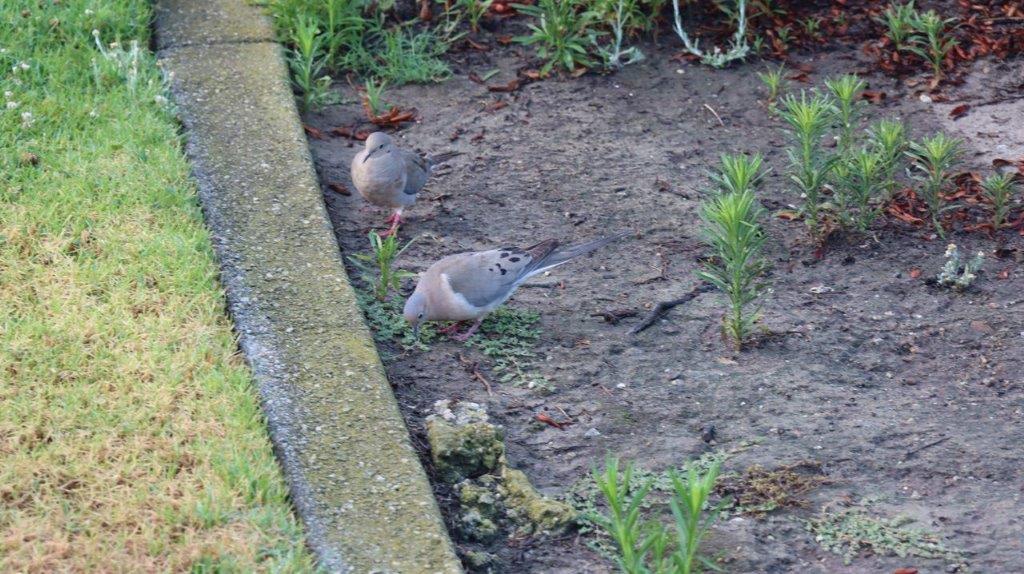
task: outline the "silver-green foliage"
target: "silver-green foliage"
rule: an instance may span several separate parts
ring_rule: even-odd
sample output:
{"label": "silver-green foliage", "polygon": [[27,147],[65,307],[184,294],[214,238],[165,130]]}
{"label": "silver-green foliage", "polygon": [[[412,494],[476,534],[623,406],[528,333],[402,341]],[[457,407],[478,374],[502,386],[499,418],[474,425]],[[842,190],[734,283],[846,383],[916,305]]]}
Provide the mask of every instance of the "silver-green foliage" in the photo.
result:
{"label": "silver-green foliage", "polygon": [[938,284],[959,291],[964,291],[973,283],[984,262],[984,253],[980,251],[969,259],[963,259],[956,244],[949,244],[945,253],[947,260],[937,277]]}

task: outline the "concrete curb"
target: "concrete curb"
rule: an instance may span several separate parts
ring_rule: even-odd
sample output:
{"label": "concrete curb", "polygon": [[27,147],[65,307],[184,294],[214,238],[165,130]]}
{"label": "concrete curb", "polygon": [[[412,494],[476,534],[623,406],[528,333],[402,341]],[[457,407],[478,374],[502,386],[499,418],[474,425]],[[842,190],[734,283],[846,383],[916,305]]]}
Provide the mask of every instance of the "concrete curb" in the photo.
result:
{"label": "concrete curb", "polygon": [[241,1],[163,0],[157,4],[157,33],[160,62],[171,75],[172,89],[188,134],[187,150],[221,267],[221,276],[244,353],[256,377],[273,441],[311,545],[323,567],[332,572],[454,573],[462,572],[427,479],[411,443],[370,334],[363,321],[334,240],[288,82],[285,64],[266,19]]}

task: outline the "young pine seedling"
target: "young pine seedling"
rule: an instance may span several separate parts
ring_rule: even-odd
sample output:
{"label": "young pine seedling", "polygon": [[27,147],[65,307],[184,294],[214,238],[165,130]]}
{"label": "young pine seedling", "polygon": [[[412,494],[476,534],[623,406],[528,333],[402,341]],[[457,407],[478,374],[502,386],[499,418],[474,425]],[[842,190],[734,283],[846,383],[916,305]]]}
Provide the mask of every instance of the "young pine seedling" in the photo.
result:
{"label": "young pine seedling", "polygon": [[[741,156],[724,159],[722,174],[715,178],[724,189],[735,189],[710,198],[703,203],[702,212],[704,241],[712,249],[714,257],[705,262],[704,268],[697,275],[723,292],[729,300],[729,309],[724,321],[723,330],[734,342],[738,351],[760,317],[759,309],[748,308],[763,294],[764,286],[760,279],[768,266],[761,253],[765,238],[760,222],[764,211],[757,203],[752,185],[760,178],[752,169],[760,165],[760,157],[746,158]],[[746,187],[737,187],[742,181],[749,181]]]}
{"label": "young pine seedling", "polygon": [[720,159],[722,166],[719,173],[712,173],[710,177],[718,186],[722,193],[741,193],[748,190],[753,190],[759,185],[765,174],[762,170],[763,159],[760,154],[756,154],[752,157],[740,154],[735,155],[723,154]]}
{"label": "young pine seedling", "polygon": [[946,237],[941,222],[942,213],[953,207],[945,206],[944,190],[951,176],[950,171],[955,164],[960,152],[960,141],[941,132],[919,142],[910,142],[906,155],[910,158],[913,167],[917,173],[917,178],[921,183],[921,195],[924,200],[935,228],[940,237]]}
{"label": "young pine seedling", "polygon": [[630,463],[621,468],[618,460],[609,456],[602,471],[593,470],[594,479],[607,504],[608,514],[590,513],[588,518],[605,530],[615,543],[617,552],[615,561],[620,570],[627,574],[692,574],[705,570],[720,570],[700,554],[701,542],[726,505],[725,501],[709,507],[709,499],[719,475],[720,463],[716,461],[705,471],[700,471],[694,463],[689,464],[687,472],[683,477],[673,469],[668,473],[672,486],[670,504],[674,528],[667,527],[658,520],[646,518],[643,513],[650,503],[646,500],[653,487],[653,478],[638,487],[634,484],[634,466]]}
{"label": "young pine seedling", "polygon": [[933,76],[932,87],[936,87],[942,78],[943,64],[947,54],[958,44],[955,38],[949,37],[945,34],[946,26],[956,19],[942,19],[933,9],[925,13],[916,15],[912,21],[915,30],[919,32],[924,36],[915,36],[912,44],[907,47],[908,50],[920,56],[930,63],[932,67]]}
{"label": "young pine seedling", "polygon": [[882,212],[885,186],[882,174],[884,167],[884,159],[874,150],[860,149],[843,158],[835,170],[837,182],[836,193],[836,201],[840,220],[845,227],[854,227],[861,232],[867,232],[870,226]]}
{"label": "young pine seedling", "polygon": [[781,100],[782,106],[778,112],[788,125],[793,145],[788,151],[791,169],[790,177],[800,190],[804,204],[802,211],[812,236],[816,238],[821,227],[820,215],[821,199],[820,191],[832,168],[833,162],[821,149],[821,139],[828,131],[836,109],[827,95],[816,93],[810,96],[803,90],[799,97],[791,95]]}
{"label": "young pine seedling", "polygon": [[1014,175],[1007,173],[998,173],[990,175],[984,179],[981,185],[984,194],[992,206],[992,218],[993,230],[997,231],[1002,227],[1006,220],[1017,183]]}
{"label": "young pine seedling", "polygon": [[875,124],[868,130],[870,142],[874,150],[879,156],[882,162],[881,176],[883,180],[885,194],[884,201],[890,200],[894,194],[897,183],[895,177],[905,152],[907,143],[905,127],[902,123],[894,120],[881,120]]}
{"label": "young pine seedling", "polygon": [[971,286],[984,262],[984,253],[980,251],[969,260],[963,260],[957,246],[951,243],[944,254],[947,260],[937,278],[937,284],[962,292]]}
{"label": "young pine seedling", "polygon": [[371,231],[368,236],[371,247],[371,252],[354,254],[350,258],[353,264],[360,269],[366,279],[372,286],[373,295],[380,301],[384,301],[387,297],[388,291],[399,288],[403,279],[414,277],[415,274],[402,270],[394,269],[394,262],[415,240],[410,240],[405,246],[400,248],[396,233],[383,238],[375,231]]}
{"label": "young pine seedling", "polygon": [[918,17],[913,0],[903,4],[891,3],[881,17],[875,20],[886,26],[886,34],[896,51],[903,51],[908,49],[913,40],[914,26],[914,20]]}
{"label": "young pine seedling", "polygon": [[302,95],[301,106],[304,110],[321,105],[328,100],[331,77],[321,74],[324,68],[327,56],[325,52],[324,38],[318,29],[316,20],[312,18],[298,18],[292,31],[291,42],[293,46],[288,52],[288,60],[293,82]]}
{"label": "young pine seedling", "polygon": [[826,86],[836,100],[836,120],[839,124],[839,137],[838,144],[840,155],[850,152],[854,143],[854,133],[859,109],[862,103],[858,98],[867,84],[854,74],[848,74],[837,78],[832,78],[825,80]]}
{"label": "young pine seedling", "polygon": [[757,75],[768,91],[767,101],[770,106],[774,106],[774,104],[777,100],[784,83],[784,64],[781,64],[778,68],[765,70],[764,72],[758,72]]}

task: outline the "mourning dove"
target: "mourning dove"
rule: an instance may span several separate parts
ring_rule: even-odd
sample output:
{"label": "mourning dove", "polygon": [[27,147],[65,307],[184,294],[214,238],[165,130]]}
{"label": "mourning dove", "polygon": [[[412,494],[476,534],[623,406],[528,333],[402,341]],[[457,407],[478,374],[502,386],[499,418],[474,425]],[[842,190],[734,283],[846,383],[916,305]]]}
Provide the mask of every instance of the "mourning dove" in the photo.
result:
{"label": "mourning dove", "polygon": [[454,338],[464,341],[476,331],[485,316],[505,302],[523,282],[531,277],[593,251],[629,234],[621,233],[615,235],[560,249],[558,240],[550,239],[523,249],[510,247],[451,255],[439,260],[422,273],[414,291],[405,304],[403,314],[418,336],[419,325],[425,321],[476,321],[467,332]]}
{"label": "mourning dove", "polygon": [[394,210],[386,222],[391,224],[385,236],[395,232],[400,224],[403,209],[413,204],[426,183],[434,167],[459,154],[455,152],[449,152],[426,158],[414,152],[398,148],[389,135],[383,132],[373,132],[366,140],[364,149],[355,155],[351,164],[351,175],[354,186],[363,198],[372,204]]}

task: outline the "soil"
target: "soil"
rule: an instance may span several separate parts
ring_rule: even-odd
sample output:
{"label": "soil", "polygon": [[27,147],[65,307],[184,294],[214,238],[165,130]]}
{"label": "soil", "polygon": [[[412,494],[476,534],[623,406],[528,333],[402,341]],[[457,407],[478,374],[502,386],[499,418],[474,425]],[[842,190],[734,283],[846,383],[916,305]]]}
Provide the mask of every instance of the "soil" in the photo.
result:
{"label": "soil", "polygon": [[[834,236],[818,258],[801,222],[766,218],[771,290],[763,308],[767,333],[739,354],[720,338],[723,297],[712,291],[676,308],[640,335],[628,334],[654,304],[680,296],[696,283],[694,272],[707,252],[700,240],[698,209],[721,153],[763,153],[771,171],[757,193],[771,214],[799,202],[786,175],[785,134],[764,103],[757,61],[721,71],[676,60],[677,42],[665,34],[662,48],[644,45],[648,58],[615,74],[532,82],[509,94],[490,92],[467,77],[499,68],[490,85],[506,83],[526,62],[524,49],[512,46],[453,55],[454,76],[445,83],[388,89],[387,101],[418,110],[420,119],[397,132],[401,145],[430,153],[463,152],[431,181],[401,230],[404,238],[420,237],[401,258],[400,267],[418,272],[445,254],[510,245],[530,245],[548,237],[577,243],[625,228],[635,236],[561,268],[518,291],[508,305],[541,313],[540,372],[557,385],[552,394],[492,382],[493,395],[457,359],[472,350],[449,340],[423,352],[384,345],[387,370],[411,432],[422,448],[425,444],[424,420],[436,400],[453,398],[481,403],[506,430],[509,461],[548,495],[559,496],[611,453],[658,471],[712,451],[756,443],[729,458],[723,470],[741,472],[752,465],[773,468],[809,461],[817,462],[828,480],[807,494],[808,504],[756,516],[731,517],[717,524],[707,544],[727,572],[889,572],[907,566],[926,572],[957,571],[947,560],[861,554],[849,565],[817,544],[801,521],[844,501],[871,499],[870,511],[881,517],[908,516],[964,553],[971,572],[1024,572],[1024,352],[1024,241],[1015,229],[992,234],[956,230],[944,241],[926,229],[884,217],[868,236]],[[872,60],[854,46],[791,57],[789,67],[807,65],[809,83],[790,81],[790,88],[820,86],[827,76],[856,71],[887,98],[866,108],[866,118],[899,117],[916,137],[944,129],[966,141],[964,168],[989,174],[994,156],[1015,160],[1024,156],[1024,108],[1019,100],[1024,60],[977,61],[960,86],[942,88],[946,103],[925,102],[905,80],[875,74]],[[341,137],[309,138],[342,253],[365,252],[367,230],[382,227],[386,213],[330,189],[332,183],[352,189],[347,167],[359,144]],[[461,551],[485,549],[498,555],[504,572],[612,572],[613,566],[575,535],[556,538],[510,539],[485,547],[456,539]],[[962,295],[932,284],[949,241],[987,256],[983,274]],[[363,112],[351,87],[338,86],[349,102],[306,115],[305,123],[322,131],[363,124]],[[597,314],[624,309],[638,312],[614,325]],[[453,513],[450,489],[434,481],[445,514]],[[535,421],[540,412],[573,423],[561,429]],[[948,111],[964,101],[973,106],[955,122]]]}

